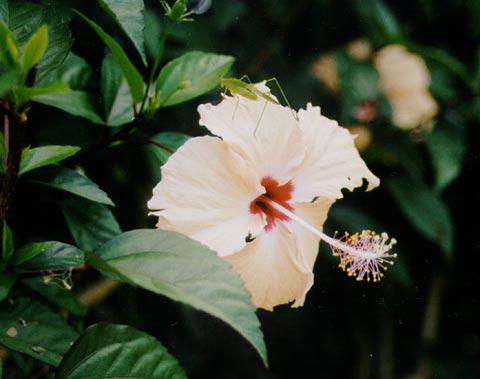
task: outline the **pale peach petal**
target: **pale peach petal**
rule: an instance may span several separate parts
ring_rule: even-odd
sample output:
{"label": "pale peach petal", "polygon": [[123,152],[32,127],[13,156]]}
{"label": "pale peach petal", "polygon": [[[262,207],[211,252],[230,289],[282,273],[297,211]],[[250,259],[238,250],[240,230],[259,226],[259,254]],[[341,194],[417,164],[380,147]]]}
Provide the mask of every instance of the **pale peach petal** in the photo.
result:
{"label": "pale peach petal", "polygon": [[302,131],[298,127],[298,122],[295,117],[294,111],[289,108],[268,101],[262,98],[254,101],[238,95],[234,97],[226,96],[219,105],[206,104],[200,105],[198,109],[201,117],[200,124],[207,127],[212,133],[221,137],[225,142],[229,143],[234,150],[251,163],[259,177],[272,176],[281,184],[288,182],[303,159],[305,142]]}
{"label": "pale peach petal", "polygon": [[354,145],[354,138],[347,129],[338,126],[337,122],[320,115],[320,108],[307,104],[307,110],[300,110],[298,114],[300,121],[299,126],[304,132],[308,145],[304,160],[297,170],[292,180],[294,184],[293,202],[308,202],[317,197],[322,197],[334,199],[338,199],[343,197],[341,189],[345,188],[351,191],[355,188],[361,186],[365,178],[368,182],[367,191],[379,185],[379,179],[370,172]]}
{"label": "pale peach petal", "polygon": [[[328,215],[328,211],[335,201],[327,198],[318,198],[314,203],[297,203],[293,205],[295,214],[299,217],[304,220],[317,229],[321,231]],[[284,224],[297,237],[299,248],[303,255],[304,263],[305,267],[312,271],[317,255],[320,241],[318,237],[306,229],[301,225],[293,221]]]}
{"label": "pale peach petal", "polygon": [[253,303],[258,307],[270,310],[277,305],[289,303],[294,301],[293,307],[302,306],[306,295],[313,282],[313,275],[311,268],[305,267],[305,263],[302,257],[304,253],[300,251],[301,245],[296,235],[290,232],[282,222],[277,222],[276,226],[269,232],[261,234],[252,242],[248,243],[244,249],[237,253],[225,258],[240,275],[251,294]]}
{"label": "pale peach petal", "polygon": [[151,213],[159,217],[158,228],[173,230],[189,236],[205,244],[222,256],[228,255],[238,251],[246,245],[245,238],[250,234],[254,236],[261,232],[265,224],[265,219],[260,216],[251,214],[249,208],[250,202],[265,191],[254,172],[239,157],[232,153],[228,145],[218,138],[206,136],[189,139],[162,167],[162,181],[153,189],[153,196],[148,203],[149,208],[157,211]]}

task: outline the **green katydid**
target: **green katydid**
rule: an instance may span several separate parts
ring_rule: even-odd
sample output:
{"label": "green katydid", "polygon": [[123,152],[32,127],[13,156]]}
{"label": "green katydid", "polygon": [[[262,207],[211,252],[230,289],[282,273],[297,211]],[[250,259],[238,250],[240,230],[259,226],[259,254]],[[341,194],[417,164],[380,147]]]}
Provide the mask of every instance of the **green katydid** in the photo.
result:
{"label": "green katydid", "polygon": [[[260,98],[265,100],[265,104],[259,119],[255,128],[255,133],[268,102],[279,105],[281,103],[268,91],[264,91],[256,87],[255,83],[252,83],[247,75],[245,75],[240,78],[223,78],[220,82],[220,86],[225,89],[225,92],[228,92],[233,95],[238,95],[254,101],[260,99]],[[276,78],[265,79],[265,84],[271,82],[275,83],[287,105],[290,109],[294,118],[298,121],[298,118],[291,107],[289,102],[284,92]]]}

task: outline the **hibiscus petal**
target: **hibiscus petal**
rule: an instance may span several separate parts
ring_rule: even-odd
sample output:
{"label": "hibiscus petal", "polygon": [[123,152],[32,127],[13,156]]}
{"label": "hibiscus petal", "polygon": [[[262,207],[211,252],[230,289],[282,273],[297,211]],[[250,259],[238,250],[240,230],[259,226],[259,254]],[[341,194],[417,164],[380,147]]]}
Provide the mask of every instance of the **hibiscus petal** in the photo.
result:
{"label": "hibiscus petal", "polygon": [[295,186],[292,201],[307,202],[317,197],[323,197],[337,199],[344,197],[340,189],[346,188],[351,191],[355,188],[361,186],[365,178],[368,182],[367,191],[379,185],[379,179],[370,172],[354,145],[354,139],[347,129],[338,126],[337,122],[320,115],[320,108],[308,104],[306,110],[300,110],[298,114],[300,120],[299,125],[304,132],[308,143],[305,159],[297,169],[296,174],[292,180]]}
{"label": "hibiscus petal", "polygon": [[[327,218],[330,207],[336,200],[325,198],[320,198],[312,203],[293,203],[294,213],[299,217],[320,231],[323,231],[323,226]],[[297,236],[299,247],[299,252],[301,253],[305,263],[304,264],[306,268],[312,271],[318,252],[320,239],[315,235],[303,226],[295,222],[292,221],[285,224],[292,233]]]}
{"label": "hibiscus petal", "polygon": [[226,260],[232,264],[233,269],[239,273],[252,296],[252,301],[257,307],[272,310],[274,306],[294,301],[293,308],[303,305],[306,294],[313,283],[313,274],[311,268],[305,266],[305,262],[299,249],[304,245],[299,243],[298,236],[290,232],[281,220],[271,231],[259,235],[254,241],[249,243],[243,250],[233,255],[227,256]]}
{"label": "hibiscus petal", "polygon": [[250,202],[265,191],[256,175],[237,155],[233,154],[227,144],[218,138],[207,136],[190,139],[172,156],[162,168],[162,179],[153,190],[153,196],[148,203],[148,208],[158,211],[150,213],[159,216],[157,227],[182,233],[205,244],[222,256],[229,255],[243,248],[246,243],[245,239],[247,235],[256,235],[262,231],[265,224],[265,219],[251,213],[249,208]]}
{"label": "hibiscus petal", "polygon": [[212,133],[221,137],[225,142],[229,143],[236,152],[250,162],[255,169],[259,177],[273,176],[281,185],[289,181],[298,166],[304,158],[305,144],[303,132],[298,128],[298,120],[296,120],[294,111],[289,108],[268,101],[260,97],[256,100],[251,100],[238,95],[234,97],[227,96],[217,105],[203,104],[198,107],[200,115],[200,125],[206,126]]}

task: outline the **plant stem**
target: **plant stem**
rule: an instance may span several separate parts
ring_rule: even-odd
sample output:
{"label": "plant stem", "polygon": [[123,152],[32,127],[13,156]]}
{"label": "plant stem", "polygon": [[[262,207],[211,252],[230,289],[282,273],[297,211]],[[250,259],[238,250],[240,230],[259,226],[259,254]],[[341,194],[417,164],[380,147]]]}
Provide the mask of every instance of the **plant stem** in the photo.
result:
{"label": "plant stem", "polygon": [[142,102],[140,107],[139,114],[143,113],[148,96],[149,96],[150,88],[154,82],[155,76],[162,58],[167,38],[170,33],[171,28],[173,24],[171,20],[167,17],[167,23],[159,44],[152,68],[150,71],[145,92]]}
{"label": "plant stem", "polygon": [[8,103],[5,106],[4,125],[5,147],[6,154],[5,163],[5,174],[3,178],[1,191],[0,194],[0,228],[3,228],[3,221],[6,220],[9,214],[12,198],[17,181],[20,164],[23,145],[23,140],[25,132],[26,118],[10,110]]}

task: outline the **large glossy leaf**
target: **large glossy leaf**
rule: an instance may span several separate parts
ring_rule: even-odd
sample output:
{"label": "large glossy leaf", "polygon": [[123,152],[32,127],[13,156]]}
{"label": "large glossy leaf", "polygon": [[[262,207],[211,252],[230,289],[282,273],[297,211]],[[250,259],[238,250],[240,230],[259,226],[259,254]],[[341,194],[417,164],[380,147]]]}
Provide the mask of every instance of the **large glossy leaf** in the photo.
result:
{"label": "large glossy leaf", "polygon": [[143,31],[145,23],[143,14],[144,6],[143,0],[99,0],[100,4],[111,14],[117,23],[129,37],[135,47],[140,55],[144,64],[146,64],[143,35]]}
{"label": "large glossy leaf", "polygon": [[184,102],[201,95],[212,89],[219,84],[221,78],[227,73],[234,61],[233,56],[219,55],[197,51],[193,51],[185,54],[169,62],[161,71],[157,80],[156,90],[157,94],[157,99],[159,106],[164,107],[173,105]]}
{"label": "large glossy leaf", "polygon": [[96,124],[102,124],[104,123],[102,118],[97,111],[96,102],[96,97],[93,95],[84,91],[77,90],[73,90],[65,93],[50,93],[33,97],[33,101],[55,107],[73,115],[85,118]]}
{"label": "large glossy leaf", "polygon": [[121,378],[144,379],[187,379],[186,374],[177,361],[160,342],[153,337],[130,326],[101,323],[91,326],[85,330],[71,348],[62,362],[55,377],[57,379],[79,379],[94,378],[117,379]]}
{"label": "large glossy leaf", "polygon": [[53,311],[45,305],[33,299],[24,297],[17,297],[11,302],[2,302],[0,305],[0,343],[13,350],[27,354],[37,359],[52,365],[58,366],[63,356],[77,337],[77,333],[73,330],[61,316]]}
{"label": "large glossy leaf", "polygon": [[85,251],[91,251],[99,245],[122,233],[118,223],[110,209],[105,205],[78,198],[66,200],[61,203],[62,210],[72,235],[77,245]]}
{"label": "large glossy leaf", "polygon": [[406,177],[387,180],[386,185],[396,201],[400,209],[414,228],[425,237],[438,245],[448,259],[453,251],[453,233],[454,231],[452,219],[448,208],[441,198],[432,190],[427,187],[423,182]]}
{"label": "large glossy leaf", "polygon": [[111,126],[120,126],[133,121],[134,117],[133,106],[127,82],[122,74],[122,72],[116,63],[112,56],[106,56],[102,64],[101,77],[101,87],[104,112],[104,116],[105,124]]}
{"label": "large glossy leaf", "polygon": [[26,155],[22,159],[20,166],[19,175],[21,175],[29,171],[33,170],[37,168],[56,163],[68,157],[73,155],[81,149],[76,146],[54,145],[50,145],[46,146],[35,148],[30,149]]}
{"label": "large glossy leaf", "polygon": [[29,180],[33,182],[48,186],[60,190],[75,194],[75,195],[97,202],[108,205],[114,205],[106,193],[99,188],[98,185],[93,182],[84,175],[74,170],[62,167],[53,166],[43,168],[29,175]]}
{"label": "large glossy leaf", "polygon": [[[177,233],[160,230],[135,230],[121,235],[111,240],[94,252],[95,261],[87,258],[88,263],[114,279],[123,280],[108,270],[109,266],[141,287],[166,296],[194,307],[222,320],[240,333],[257,351],[266,365],[267,361],[266,349],[259,323],[249,294],[240,278],[227,263],[206,247],[197,242]],[[104,267],[99,267],[100,262]]]}
{"label": "large glossy leaf", "polygon": [[97,24],[85,16],[79,13],[79,14],[92,28],[107,46],[111,52],[115,61],[120,68],[128,84],[133,103],[139,103],[142,101],[144,93],[144,82],[142,76],[132,63],[121,46]]}

